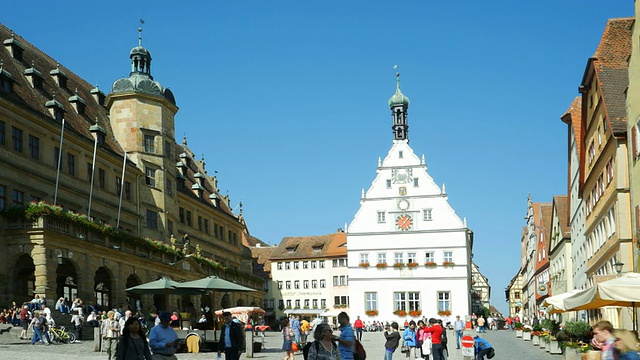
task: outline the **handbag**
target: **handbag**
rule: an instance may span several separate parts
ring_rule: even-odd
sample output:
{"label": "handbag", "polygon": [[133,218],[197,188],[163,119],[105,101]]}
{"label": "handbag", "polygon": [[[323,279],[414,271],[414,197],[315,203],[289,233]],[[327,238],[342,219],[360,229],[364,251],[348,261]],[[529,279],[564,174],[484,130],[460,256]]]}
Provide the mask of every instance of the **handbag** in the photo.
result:
{"label": "handbag", "polygon": [[410,352],[409,347],[403,340],[403,345],[401,347],[401,353],[408,353]]}

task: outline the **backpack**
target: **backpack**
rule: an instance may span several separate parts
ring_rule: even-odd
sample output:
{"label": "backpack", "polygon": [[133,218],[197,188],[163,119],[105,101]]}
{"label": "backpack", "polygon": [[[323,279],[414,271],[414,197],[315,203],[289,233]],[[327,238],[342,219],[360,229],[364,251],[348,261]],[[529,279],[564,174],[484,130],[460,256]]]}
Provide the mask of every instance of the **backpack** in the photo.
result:
{"label": "backpack", "polygon": [[495,351],[493,347],[491,348],[490,348],[487,354],[487,358],[490,359],[492,359],[495,355]]}
{"label": "backpack", "polygon": [[443,332],[441,334],[441,342],[442,346],[446,348],[448,341],[447,335],[446,333],[446,329],[443,328]]}
{"label": "backpack", "polygon": [[355,342],[354,353],[354,360],[366,360],[366,352],[360,341],[359,342],[356,338]]}

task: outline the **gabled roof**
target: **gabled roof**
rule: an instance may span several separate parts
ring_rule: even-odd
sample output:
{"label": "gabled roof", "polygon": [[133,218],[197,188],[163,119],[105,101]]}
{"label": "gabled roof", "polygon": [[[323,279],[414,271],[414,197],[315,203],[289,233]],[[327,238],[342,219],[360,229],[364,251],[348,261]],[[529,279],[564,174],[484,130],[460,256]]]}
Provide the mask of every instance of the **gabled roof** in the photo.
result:
{"label": "gabled roof", "polygon": [[570,228],[568,208],[568,195],[558,195],[553,197],[556,209],[556,213],[559,220],[560,228],[562,233],[562,237],[570,237]]}
{"label": "gabled roof", "polygon": [[[94,100],[92,93],[94,86],[90,84],[17,34],[12,35],[12,31],[0,23],[0,42],[18,42],[24,50],[21,61],[12,57],[4,45],[0,49],[0,61],[4,70],[10,73],[15,81],[12,94],[2,93],[2,98],[60,128],[60,121],[55,120],[51,115],[45,104],[53,100],[64,107],[65,130],[73,132],[93,143],[93,137],[88,129],[97,122],[100,127],[105,130],[105,148],[123,156],[121,148],[113,135],[106,108]],[[33,67],[42,75],[42,89],[33,88],[24,75],[25,71]],[[84,114],[77,114],[69,99],[77,96],[83,100],[85,107]],[[51,73],[62,74],[67,78],[66,87],[59,87]],[[129,66],[124,62],[122,66]]]}
{"label": "gabled roof", "polygon": [[346,234],[343,232],[336,232],[338,233],[317,236],[297,237],[285,237],[273,252],[270,260],[299,259],[311,259],[331,257],[337,257],[346,256],[347,252],[346,245]]}
{"label": "gabled roof", "polygon": [[588,63],[582,85],[587,86],[588,76],[592,67],[602,93],[602,99],[606,116],[614,135],[625,136],[627,131],[626,104],[626,90],[628,86],[628,60],[631,55],[632,45],[632,34],[634,18],[622,18],[618,19],[610,19],[607,23],[598,47],[592,58]]}

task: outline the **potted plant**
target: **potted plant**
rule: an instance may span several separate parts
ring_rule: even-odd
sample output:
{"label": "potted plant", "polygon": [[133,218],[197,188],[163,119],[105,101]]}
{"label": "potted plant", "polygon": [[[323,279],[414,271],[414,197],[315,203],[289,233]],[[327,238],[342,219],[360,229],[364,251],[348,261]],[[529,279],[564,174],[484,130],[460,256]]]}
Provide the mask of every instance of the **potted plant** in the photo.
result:
{"label": "potted plant", "polygon": [[453,262],[449,261],[445,261],[441,264],[445,267],[452,267],[456,264]]}
{"label": "potted plant", "polygon": [[411,310],[408,312],[409,316],[414,317],[418,317],[422,315],[422,312],[419,310]]}
{"label": "potted plant", "polygon": [[516,322],[514,326],[514,329],[516,333],[516,337],[518,338],[522,338],[523,331],[523,327],[522,323],[518,322]]}
{"label": "potted plant", "polygon": [[402,268],[406,265],[403,263],[394,263],[393,267],[396,268]]}
{"label": "potted plant", "polygon": [[379,310],[366,310],[365,313],[366,315],[371,316],[377,316],[379,312],[377,311]]}
{"label": "potted plant", "polygon": [[447,316],[451,315],[451,311],[447,310],[440,310],[442,311],[438,311],[438,315],[443,316]]}
{"label": "potted plant", "polygon": [[[532,331],[531,333],[532,341],[532,343],[534,346],[539,346],[540,344],[540,331],[536,330]],[[533,328],[535,329],[535,327]]]}
{"label": "potted plant", "polygon": [[550,354],[562,354],[562,350],[560,346],[560,342],[558,341],[556,337],[552,336],[551,338],[550,336],[549,349]]}
{"label": "potted plant", "polygon": [[531,341],[532,338],[531,329],[527,328],[524,328],[522,337],[523,341]]}
{"label": "potted plant", "polygon": [[425,265],[425,267],[431,268],[435,268],[437,265],[437,263],[433,262],[426,262]]}
{"label": "potted plant", "polygon": [[588,346],[590,345],[581,342],[571,341],[561,342],[561,346],[564,350],[564,356],[565,360],[581,360],[582,356],[581,355],[581,350],[585,345]]}
{"label": "potted plant", "polygon": [[368,268],[370,266],[369,262],[361,262],[360,264],[359,262],[359,267]]}
{"label": "potted plant", "polygon": [[378,268],[385,268],[387,267],[387,263],[385,262],[381,263],[377,263],[376,266]]}
{"label": "potted plant", "polygon": [[410,268],[415,268],[419,265],[418,264],[417,262],[411,262],[406,265]]}

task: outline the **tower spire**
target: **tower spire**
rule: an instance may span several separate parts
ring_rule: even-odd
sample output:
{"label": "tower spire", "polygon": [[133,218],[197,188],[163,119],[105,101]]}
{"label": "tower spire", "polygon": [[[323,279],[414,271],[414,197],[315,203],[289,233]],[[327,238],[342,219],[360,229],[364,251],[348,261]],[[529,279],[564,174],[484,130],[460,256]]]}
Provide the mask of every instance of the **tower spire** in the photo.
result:
{"label": "tower spire", "polygon": [[400,73],[396,71],[396,90],[393,96],[390,98],[388,103],[392,113],[392,130],[394,134],[394,140],[408,140],[408,127],[407,118],[409,103],[409,98],[403,94],[400,88]]}

